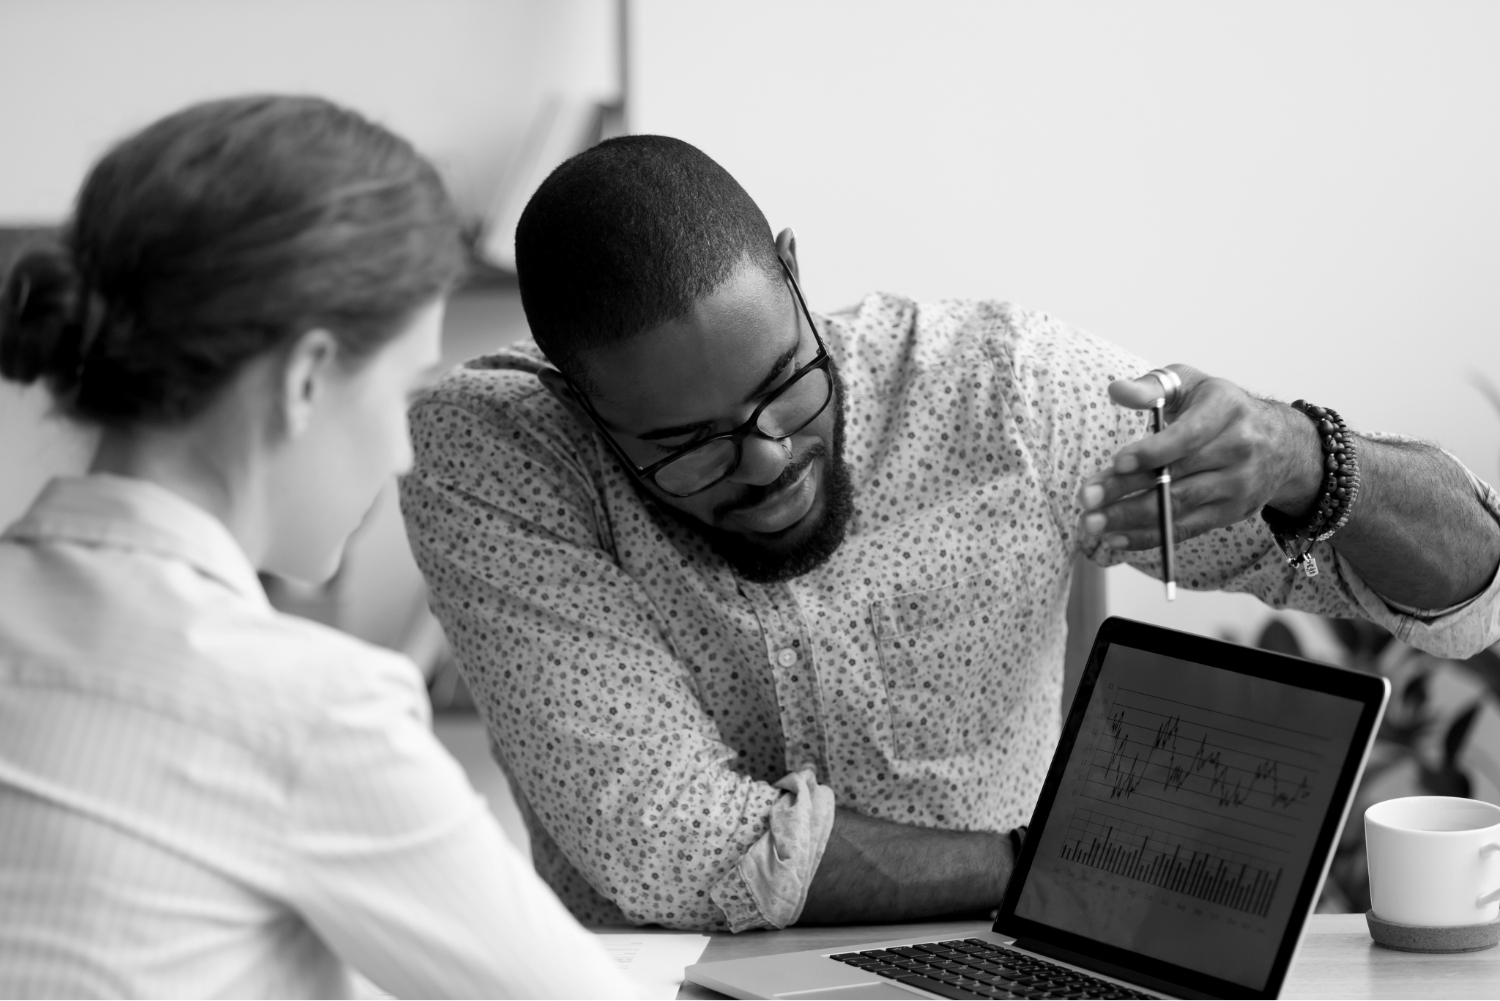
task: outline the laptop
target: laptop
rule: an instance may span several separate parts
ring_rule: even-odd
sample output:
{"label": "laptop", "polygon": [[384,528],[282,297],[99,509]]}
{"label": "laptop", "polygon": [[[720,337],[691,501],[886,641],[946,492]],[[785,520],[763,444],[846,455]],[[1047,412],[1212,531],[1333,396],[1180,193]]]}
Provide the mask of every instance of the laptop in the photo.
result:
{"label": "laptop", "polygon": [[686,969],[688,981],[737,998],[1278,997],[1309,914],[1316,902],[1390,690],[1384,678],[1112,617],[1097,636],[994,925],[977,923],[971,935],[939,941],[885,940],[844,948],[697,964]]}

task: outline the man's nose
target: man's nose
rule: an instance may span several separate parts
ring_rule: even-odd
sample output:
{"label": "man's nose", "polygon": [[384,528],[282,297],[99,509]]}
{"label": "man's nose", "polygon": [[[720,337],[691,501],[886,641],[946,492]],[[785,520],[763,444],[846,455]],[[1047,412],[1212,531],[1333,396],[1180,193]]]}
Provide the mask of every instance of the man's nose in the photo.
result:
{"label": "man's nose", "polygon": [[774,482],[791,461],[792,451],[790,439],[773,439],[751,434],[742,443],[740,464],[729,478],[732,482],[761,486]]}

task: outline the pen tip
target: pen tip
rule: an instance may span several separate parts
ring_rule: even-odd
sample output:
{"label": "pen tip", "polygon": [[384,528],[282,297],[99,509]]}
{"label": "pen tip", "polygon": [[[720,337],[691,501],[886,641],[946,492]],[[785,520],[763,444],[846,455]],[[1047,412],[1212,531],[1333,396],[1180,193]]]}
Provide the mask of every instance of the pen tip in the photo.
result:
{"label": "pen tip", "polygon": [[1176,596],[1176,589],[1175,582],[1168,582],[1165,584],[1166,594],[1166,600],[1170,601],[1174,601]]}

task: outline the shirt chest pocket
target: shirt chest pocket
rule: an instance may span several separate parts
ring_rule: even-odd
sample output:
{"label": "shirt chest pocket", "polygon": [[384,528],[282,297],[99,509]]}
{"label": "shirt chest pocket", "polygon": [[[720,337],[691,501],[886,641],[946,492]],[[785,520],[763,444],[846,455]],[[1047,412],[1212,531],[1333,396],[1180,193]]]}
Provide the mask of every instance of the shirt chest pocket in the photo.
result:
{"label": "shirt chest pocket", "polygon": [[938,759],[964,754],[995,740],[1015,698],[1014,669],[1004,654],[1006,629],[1016,603],[1016,580],[1007,569],[997,568],[969,575],[942,587],[901,595],[872,603],[872,621],[877,633],[879,658],[887,690],[896,758],[908,760]]}

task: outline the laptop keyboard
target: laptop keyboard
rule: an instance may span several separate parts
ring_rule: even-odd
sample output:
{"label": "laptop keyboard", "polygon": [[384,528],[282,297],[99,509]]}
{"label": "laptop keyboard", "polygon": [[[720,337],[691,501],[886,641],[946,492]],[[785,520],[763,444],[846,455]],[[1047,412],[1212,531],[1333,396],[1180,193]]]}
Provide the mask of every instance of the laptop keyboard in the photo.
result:
{"label": "laptop keyboard", "polygon": [[945,998],[1150,998],[1150,996],[1014,950],[974,938],[834,955],[829,958]]}

